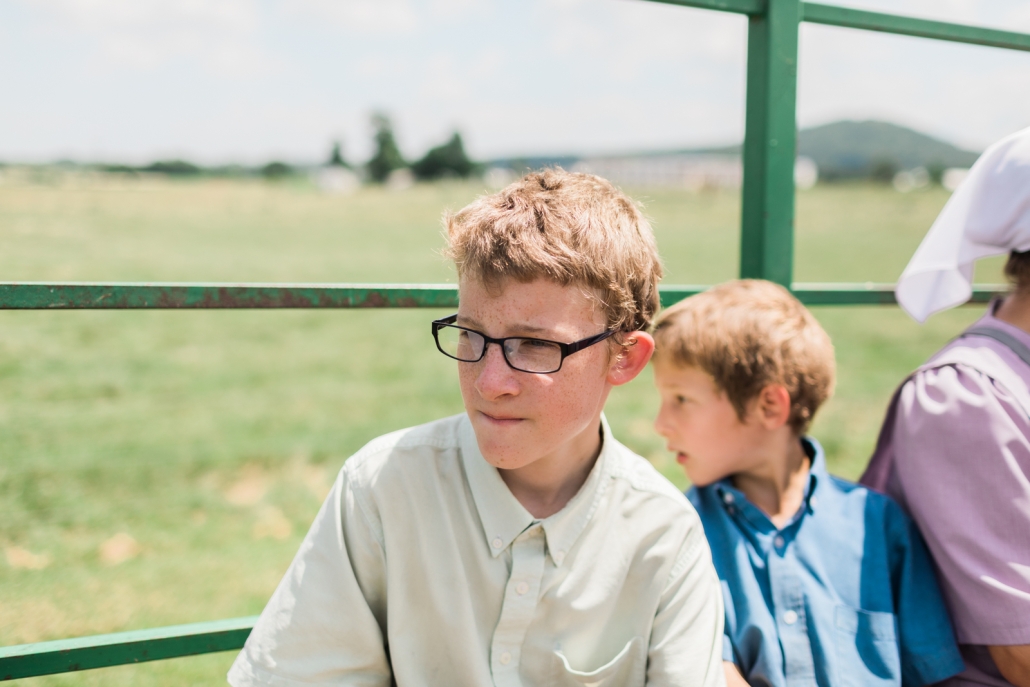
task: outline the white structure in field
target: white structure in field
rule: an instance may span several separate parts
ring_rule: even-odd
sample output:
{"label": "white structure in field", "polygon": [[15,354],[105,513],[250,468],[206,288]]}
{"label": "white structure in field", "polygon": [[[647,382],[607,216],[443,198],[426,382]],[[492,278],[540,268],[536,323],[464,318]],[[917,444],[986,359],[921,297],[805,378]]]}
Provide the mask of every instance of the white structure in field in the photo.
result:
{"label": "white structure in field", "polygon": [[358,175],[350,169],[336,165],[322,167],[312,174],[313,179],[320,190],[326,193],[336,195],[345,195],[355,191],[361,186],[361,181]]}
{"label": "white structure in field", "polygon": [[944,171],[942,178],[942,185],[949,191],[954,192],[965,178],[967,177],[970,170],[966,168],[949,168]]}
{"label": "white structure in field", "polygon": [[[680,188],[696,191],[715,188],[736,189],[742,186],[743,170],[740,157],[735,155],[707,154],[670,154],[666,155],[586,158],[579,161],[572,167],[574,171],[595,174],[608,179],[618,185],[628,187],[651,187]],[[812,188],[818,179],[818,169],[814,161],[806,157],[799,157],[796,161],[794,174],[797,187],[803,189]]]}

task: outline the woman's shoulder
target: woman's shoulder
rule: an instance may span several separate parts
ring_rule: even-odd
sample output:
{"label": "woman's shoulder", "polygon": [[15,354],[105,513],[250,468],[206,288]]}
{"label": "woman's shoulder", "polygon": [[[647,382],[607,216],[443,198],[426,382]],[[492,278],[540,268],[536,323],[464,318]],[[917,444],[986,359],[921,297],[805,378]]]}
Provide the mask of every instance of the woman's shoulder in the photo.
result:
{"label": "woman's shoulder", "polygon": [[1030,368],[1020,361],[1014,363],[992,348],[977,346],[959,345],[947,347],[918,370],[906,381],[901,391],[901,405],[904,413],[929,412],[935,415],[948,415],[952,412],[989,411],[1011,405],[1030,418]]}

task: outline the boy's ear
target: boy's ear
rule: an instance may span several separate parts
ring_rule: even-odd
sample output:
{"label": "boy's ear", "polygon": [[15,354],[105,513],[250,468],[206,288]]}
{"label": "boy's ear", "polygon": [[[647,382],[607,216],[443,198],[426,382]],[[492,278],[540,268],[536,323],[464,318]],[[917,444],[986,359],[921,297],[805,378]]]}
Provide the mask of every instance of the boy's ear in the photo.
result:
{"label": "boy's ear", "polygon": [[635,331],[622,335],[617,346],[617,352],[613,357],[608,370],[607,381],[615,386],[625,384],[632,380],[643,370],[652,357],[655,347],[654,338],[646,332],[640,331]]}
{"label": "boy's ear", "polygon": [[785,386],[778,384],[769,384],[760,391],[755,408],[757,412],[757,417],[761,424],[768,429],[778,429],[789,421],[791,410],[791,401],[789,393]]}

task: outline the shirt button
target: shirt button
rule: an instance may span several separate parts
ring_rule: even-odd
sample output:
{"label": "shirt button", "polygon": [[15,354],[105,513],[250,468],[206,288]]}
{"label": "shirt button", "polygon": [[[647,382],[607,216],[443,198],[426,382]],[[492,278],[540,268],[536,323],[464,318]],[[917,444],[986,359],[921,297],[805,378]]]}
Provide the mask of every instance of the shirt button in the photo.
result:
{"label": "shirt button", "polygon": [[517,584],[515,589],[518,595],[523,595],[527,593],[529,589],[529,585],[525,582],[521,582]]}
{"label": "shirt button", "polygon": [[813,508],[817,506],[817,498],[814,494],[809,500],[810,504]]}
{"label": "shirt button", "polygon": [[734,503],[735,499],[734,495],[728,492],[724,492],[723,497],[724,503],[729,504]]}
{"label": "shirt button", "polygon": [[512,657],[509,652],[505,652],[501,654],[499,659],[501,664],[506,665],[510,663]]}
{"label": "shirt button", "polygon": [[774,544],[776,548],[782,548],[784,545],[784,540],[782,536],[776,536],[774,539]]}
{"label": "shirt button", "polygon": [[495,537],[491,543],[493,548],[498,549],[502,548],[503,544],[503,540],[499,537]]}
{"label": "shirt button", "polygon": [[796,623],[798,619],[798,613],[792,610],[787,610],[783,615],[783,622],[788,625],[792,625]]}
{"label": "shirt button", "polygon": [[565,556],[565,551],[558,551],[553,554],[553,557],[556,563],[560,564],[563,560]]}

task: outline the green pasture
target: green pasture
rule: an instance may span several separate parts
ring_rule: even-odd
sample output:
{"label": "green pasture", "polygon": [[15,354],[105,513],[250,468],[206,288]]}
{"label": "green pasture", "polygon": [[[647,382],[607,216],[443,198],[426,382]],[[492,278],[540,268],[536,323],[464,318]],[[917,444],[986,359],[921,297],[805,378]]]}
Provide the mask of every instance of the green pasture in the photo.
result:
{"label": "green pasture", "polygon": [[[259,613],[283,572],[346,456],[379,433],[462,411],[452,362],[435,352],[427,324],[441,311],[340,311],[0,312],[0,645]],[[483,191],[475,184],[439,184],[398,192],[367,188],[352,196],[328,196],[301,182],[72,179],[0,184],[0,280],[57,280],[349,282],[453,282],[454,272],[443,259],[440,216]],[[980,313],[978,308],[958,309],[918,327],[895,307],[817,308],[816,314],[835,340],[839,365],[837,395],[818,415],[813,431],[827,449],[832,471],[853,478],[859,474],[871,450],[886,401],[899,379]],[[948,195],[940,189],[901,194],[880,186],[821,186],[798,195],[797,280],[802,281],[894,281]],[[713,283],[736,276],[740,196],[732,192],[637,191],[653,221],[667,269],[667,283]],[[37,679],[33,684],[92,685],[223,684],[231,653]],[[657,405],[648,374],[613,393],[607,414],[619,438],[652,461],[680,487],[686,483],[650,426]],[[981,269],[980,281],[1000,281],[997,259]]]}

